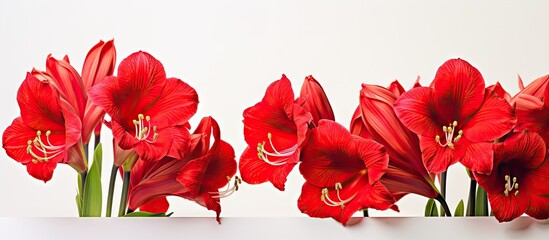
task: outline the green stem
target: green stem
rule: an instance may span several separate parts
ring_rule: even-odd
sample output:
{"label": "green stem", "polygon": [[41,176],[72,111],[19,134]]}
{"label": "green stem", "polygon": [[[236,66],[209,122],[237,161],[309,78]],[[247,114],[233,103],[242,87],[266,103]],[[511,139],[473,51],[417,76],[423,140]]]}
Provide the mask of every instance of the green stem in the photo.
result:
{"label": "green stem", "polygon": [[94,148],[95,150],[100,142],[100,134],[96,135],[95,134],[94,141]]}
{"label": "green stem", "polygon": [[470,183],[469,196],[468,201],[467,212],[466,216],[475,216],[475,210],[476,206],[475,205],[476,199],[477,183],[475,180],[471,180]]}
{"label": "green stem", "polygon": [[82,197],[84,197],[83,194],[83,192],[85,188],[86,181],[87,175],[87,171],[84,171],[80,173],[81,180],[82,184]]}
{"label": "green stem", "polygon": [[[441,173],[440,186],[441,184],[441,192],[440,197],[441,195],[442,199],[445,199],[446,195],[447,174],[447,172],[446,171]],[[446,207],[442,206],[441,207],[440,211],[440,215],[443,216],[451,213],[448,212],[446,213],[448,207],[446,203]],[[442,203],[440,204],[442,205]]]}
{"label": "green stem", "polygon": [[362,210],[363,212],[363,217],[369,217],[368,209],[364,209]]}
{"label": "green stem", "polygon": [[[437,200],[441,205],[442,209],[446,210],[445,211],[445,215],[449,217],[451,217],[451,213],[447,203],[445,200],[445,198],[440,194],[434,199]],[[442,217],[442,212],[441,215]]]}
{"label": "green stem", "polygon": [[106,217],[111,217],[112,207],[114,191],[115,184],[116,180],[116,176],[118,171],[118,167],[117,166],[113,164],[110,177],[109,185],[107,202],[106,211]]}
{"label": "green stem", "polygon": [[130,172],[128,171],[129,172],[124,172],[123,182],[123,186],[121,198],[120,203],[119,212],[118,216],[122,216],[125,215],[127,204],[127,200],[129,188],[130,178]]}

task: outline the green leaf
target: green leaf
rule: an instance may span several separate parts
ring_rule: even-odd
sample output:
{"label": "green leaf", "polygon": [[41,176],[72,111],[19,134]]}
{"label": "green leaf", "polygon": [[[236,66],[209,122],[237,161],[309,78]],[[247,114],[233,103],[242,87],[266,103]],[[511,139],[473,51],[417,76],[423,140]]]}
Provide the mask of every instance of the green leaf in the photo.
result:
{"label": "green leaf", "polygon": [[455,210],[454,215],[456,217],[463,217],[464,215],[464,202],[462,199],[458,204]]}
{"label": "green leaf", "polygon": [[102,197],[101,175],[102,159],[102,146],[100,143],[95,150],[93,158],[93,162],[87,175],[87,180],[86,178],[83,194],[82,212],[82,216],[87,217],[101,217]]}
{"label": "green leaf", "polygon": [[164,213],[159,213],[141,212],[134,212],[121,216],[124,217],[166,217],[171,215],[173,213],[171,213],[167,215]]}
{"label": "green leaf", "polygon": [[82,217],[82,187],[82,181],[81,174],[77,174],[77,179],[78,191],[76,196],[75,199],[77,205],[78,211],[79,216]]}
{"label": "green leaf", "polygon": [[478,186],[477,190],[475,206],[475,216],[488,216],[488,209],[487,194],[485,190],[480,186]]}
{"label": "green leaf", "polygon": [[437,206],[434,199],[429,199],[426,205],[425,210],[425,215],[426,217],[435,216],[439,216],[437,208]]}

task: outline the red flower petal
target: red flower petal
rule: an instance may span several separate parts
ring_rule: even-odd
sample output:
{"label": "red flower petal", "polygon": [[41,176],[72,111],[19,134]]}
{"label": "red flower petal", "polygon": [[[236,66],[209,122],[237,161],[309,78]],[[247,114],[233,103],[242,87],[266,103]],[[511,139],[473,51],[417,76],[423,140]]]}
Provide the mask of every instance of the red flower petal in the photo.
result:
{"label": "red flower petal", "polygon": [[422,136],[430,136],[434,137],[441,132],[441,128],[435,120],[436,119],[435,112],[434,92],[431,88],[423,87],[416,87],[401,95],[396,101],[394,105],[394,111],[402,123],[408,128],[415,133]]}
{"label": "red flower petal", "polygon": [[298,207],[302,213],[309,215],[311,217],[320,218],[324,218],[331,217],[340,222],[344,225],[346,225],[347,221],[343,221],[341,214],[342,208],[340,207],[331,207],[325,204],[321,199],[322,191],[322,187],[317,187],[313,185],[306,182],[302,188],[301,194],[298,200]]}
{"label": "red flower petal", "polygon": [[285,159],[286,163],[280,166],[273,166],[258,158],[256,148],[247,147],[241,156],[239,163],[239,169],[243,181],[250,184],[258,184],[270,181],[273,185],[273,186],[282,191],[285,189],[284,184],[286,181],[288,175],[297,163],[299,160],[300,151],[297,151],[289,157]]}
{"label": "red flower petal", "polygon": [[24,164],[30,163],[34,157],[27,153],[28,140],[33,140],[36,136],[36,131],[26,125],[23,121],[21,117],[17,117],[12,123],[3,133],[3,139],[2,137],[3,146],[8,156],[17,161]]}
{"label": "red flower petal", "polygon": [[355,139],[356,148],[359,156],[364,162],[365,165],[368,170],[368,178],[370,183],[373,183],[379,180],[386,172],[389,161],[389,157],[384,147],[376,142],[372,140],[364,139]]}
{"label": "red flower petal", "polygon": [[457,147],[458,143],[461,146],[465,145],[465,153],[460,161],[465,167],[473,171],[484,174],[488,174],[492,171],[493,163],[493,143],[489,142],[484,142],[474,143],[468,142],[467,138],[462,138],[456,145]]}
{"label": "red flower petal", "polygon": [[153,200],[147,202],[139,207],[139,210],[142,211],[154,213],[164,213],[168,211],[169,207],[169,203],[166,198],[167,197],[160,197]]}
{"label": "red flower petal", "polygon": [[30,127],[34,129],[41,129],[53,131],[64,131],[65,127],[60,105],[57,91],[50,86],[47,82],[42,82],[29,73],[28,73],[17,94],[17,99],[21,112],[21,116],[24,122]]}
{"label": "red flower petal", "polygon": [[[358,175],[360,171],[366,169],[365,162],[371,159],[362,160],[358,152],[356,143],[351,134],[342,126],[335,122],[327,120],[321,120],[318,127],[312,130],[310,138],[302,151],[301,160],[300,171],[308,183],[321,187],[331,187],[338,183],[344,182]],[[361,146],[361,150],[367,150],[367,148]],[[369,143],[361,143],[367,145]]]}
{"label": "red flower petal", "polygon": [[366,127],[363,122],[361,110],[359,105],[355,111],[353,115],[352,120],[350,126],[350,130],[351,134],[367,139],[371,139],[371,134]]}
{"label": "red flower petal", "polygon": [[332,108],[323,88],[311,75],[306,77],[302,86],[300,94],[300,98],[304,98],[305,102],[303,106],[308,112],[310,112],[313,118],[313,121],[316,125],[320,119],[335,120],[334,114]]}
{"label": "red flower petal", "polygon": [[198,96],[195,90],[185,82],[175,78],[167,79],[162,92],[160,96],[156,102],[154,102],[154,106],[144,113],[146,115],[150,115],[160,129],[165,126],[181,125],[185,123],[196,113],[198,105]]}
{"label": "red flower petal", "polygon": [[223,187],[223,186],[227,185],[229,179],[233,177],[236,173],[237,165],[235,158],[235,154],[234,150],[231,145],[221,140],[220,139],[219,143],[213,146],[210,153],[208,162],[208,166],[203,176],[209,176],[203,180],[203,187],[206,189],[214,189],[216,190]]}
{"label": "red flower petal", "polygon": [[482,76],[478,70],[467,62],[460,59],[452,59],[445,62],[437,71],[433,84],[435,91],[435,97],[437,105],[437,112],[444,122],[452,122],[455,120],[460,120],[465,119],[474,114],[484,99],[485,84]]}
{"label": "red flower petal", "polygon": [[523,159],[525,160],[520,162],[521,167],[524,168],[534,169],[539,167],[545,161],[546,155],[546,147],[545,143],[541,137],[537,134],[533,132],[521,132],[510,135],[504,142],[505,159]]}
{"label": "red flower petal", "polygon": [[106,42],[101,41],[91,48],[88,53],[85,59],[82,70],[82,80],[85,87],[85,91],[89,90],[93,86],[97,83],[101,82],[105,77],[113,74],[115,68],[116,60],[116,50],[114,44],[114,39]]}
{"label": "red flower petal", "polygon": [[47,72],[52,78],[51,84],[58,90],[60,95],[72,106],[79,117],[83,117],[86,106],[87,98],[82,80],[76,69],[73,68],[68,61],[68,59],[61,60],[57,60],[49,55],[46,64],[46,68]]}
{"label": "red flower petal", "polygon": [[42,162],[32,163],[26,164],[27,170],[28,173],[35,178],[41,180],[45,182],[51,180],[52,176],[57,164],[55,161],[48,161],[50,162],[40,161]]}
{"label": "red flower petal", "polygon": [[[404,88],[402,86],[398,81],[399,80],[395,80],[389,85],[388,90],[394,94],[394,96],[398,98],[400,96],[405,92],[406,92]],[[363,87],[364,89],[364,84]]]}
{"label": "red flower petal", "polygon": [[524,194],[520,194],[516,196],[511,194],[508,196],[506,196],[502,193],[496,194],[492,194],[488,193],[489,202],[492,207],[492,211],[496,219],[500,222],[510,221],[522,215],[526,211],[529,204],[529,198],[526,196],[520,196]]}
{"label": "red flower petal", "polygon": [[486,90],[484,102],[482,104],[480,108],[463,127],[463,136],[472,142],[476,142],[491,141],[499,138],[511,131],[517,120],[513,113],[512,108],[506,100],[499,98],[496,94]]}
{"label": "red flower petal", "polygon": [[267,89],[264,97],[262,101],[271,106],[275,108],[280,108],[280,107],[284,108],[285,112],[291,113],[292,112],[291,108],[294,102],[294,95],[293,91],[291,87],[291,83],[287,77],[283,74],[280,80],[278,80],[269,85]]}
{"label": "red flower petal", "polygon": [[430,137],[420,137],[420,146],[421,148],[423,161],[425,166],[429,172],[437,174],[446,171],[448,167],[458,162],[461,157],[456,156],[459,149],[462,154],[459,155],[463,157],[464,149],[462,144],[456,144],[455,150],[448,147],[442,147],[436,142],[434,138]]}

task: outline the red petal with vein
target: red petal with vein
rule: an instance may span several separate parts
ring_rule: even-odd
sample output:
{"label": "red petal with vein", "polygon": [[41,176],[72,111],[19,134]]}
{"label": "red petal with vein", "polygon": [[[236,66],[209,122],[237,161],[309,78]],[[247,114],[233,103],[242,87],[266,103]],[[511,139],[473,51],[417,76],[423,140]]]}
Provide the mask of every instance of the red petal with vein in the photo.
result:
{"label": "red petal with vein", "polygon": [[42,162],[32,163],[32,162],[26,165],[28,174],[35,178],[41,180],[45,183],[50,180],[51,180],[52,176],[58,162],[52,161],[49,162]]}
{"label": "red petal with vein", "polygon": [[183,185],[179,182],[176,179],[183,167],[187,162],[182,160],[167,157],[154,162],[138,160],[131,171],[131,177],[128,198],[129,208],[134,210],[146,203],[155,199],[177,194],[186,191]]}
{"label": "red petal with vein", "polygon": [[167,197],[159,197],[144,204],[139,207],[139,210],[142,211],[154,213],[164,213],[168,211],[169,207],[169,203],[166,198]]}
{"label": "red petal with vein", "polygon": [[474,143],[470,142],[466,143],[462,143],[468,141],[467,137],[460,139],[461,144],[457,145],[460,147],[465,146],[465,153],[460,161],[465,167],[473,171],[484,174],[488,174],[492,171],[493,163],[493,143],[489,142],[480,142]]}
{"label": "red petal with vein", "polygon": [[506,196],[502,193],[493,193],[495,194],[488,193],[489,202],[492,207],[492,212],[497,220],[500,222],[510,221],[522,215],[527,209],[529,204],[527,199],[522,197]]}
{"label": "red petal with vein", "polygon": [[[322,201],[321,202],[322,187],[317,187],[311,184],[306,182],[302,188],[301,194],[298,200],[298,207],[302,213],[309,215],[311,217],[320,218],[324,218],[331,217],[345,225],[347,224],[349,216],[344,216],[348,219],[344,219],[342,215],[342,207],[331,207],[327,205]],[[348,212],[353,210],[357,211],[361,208],[348,210]]]}
{"label": "red petal with vein", "polygon": [[510,102],[511,101],[511,97],[509,93],[505,90],[503,88],[499,82],[495,82],[497,83],[493,85],[487,87],[487,89],[496,94],[501,98],[507,100],[505,101]]}
{"label": "red petal with vein", "polygon": [[386,185],[388,189],[395,193],[416,193],[433,199],[438,194],[436,189],[434,188],[433,179],[428,173],[423,164],[419,141],[418,137],[403,126],[393,111],[393,107],[396,97],[391,92],[384,88],[378,86],[363,84],[363,88],[361,92],[359,109],[363,111],[361,115],[366,116],[361,123],[370,135],[372,139],[382,144],[386,149],[389,156],[389,168],[381,181]]}
{"label": "red petal with vein", "polygon": [[465,149],[462,144],[456,144],[454,149],[447,147],[442,147],[436,142],[434,138],[430,137],[420,137],[420,146],[421,148],[423,161],[426,168],[429,172],[436,174],[446,171],[448,167],[458,162],[462,158],[457,156],[458,149],[461,154],[459,156],[463,156]]}
{"label": "red petal with vein", "polygon": [[395,80],[389,85],[388,90],[393,93],[394,96],[398,98],[401,95],[405,92],[406,92],[404,88],[402,86],[398,81],[399,80]]}
{"label": "red petal with vein", "polygon": [[483,101],[485,84],[482,76],[479,71],[467,62],[460,59],[451,59],[444,63],[437,71],[433,84],[435,91],[435,98],[437,101],[437,111],[440,117],[443,122],[451,122],[455,120],[459,120],[464,119],[474,114]]}
{"label": "red petal with vein", "polygon": [[36,129],[55,131],[63,131],[65,127],[64,125],[64,121],[60,106],[58,94],[47,82],[42,82],[29,73],[20,87],[17,94],[17,101],[21,110],[21,116],[24,122],[31,128]]}
{"label": "red petal with vein", "polygon": [[[342,183],[357,175],[362,170],[366,169],[365,162],[371,159],[362,159],[357,147],[357,143],[358,139],[355,140],[350,133],[344,127],[333,121],[321,120],[318,127],[313,129],[309,140],[302,151],[301,160],[300,171],[308,183],[317,186],[333,186],[338,182]],[[369,144],[376,145],[373,141],[360,144]],[[383,156],[384,152],[375,156]],[[374,163],[378,159],[373,159]],[[366,150],[364,147],[360,150]]]}
{"label": "red petal with vein", "polygon": [[21,117],[17,117],[12,123],[3,133],[2,143],[3,141],[3,147],[6,151],[7,155],[18,162],[23,164],[27,164],[31,162],[33,158],[30,154],[27,153],[28,140],[33,140],[36,136],[36,130],[29,127],[24,123]]}
{"label": "red petal with vein", "polygon": [[57,60],[49,55],[46,64],[46,70],[48,74],[52,76],[52,84],[59,92],[62,97],[72,106],[79,117],[83,119],[86,106],[87,99],[87,95],[85,91],[83,83],[81,78],[77,71],[72,67],[68,61],[62,60]]}
{"label": "red petal with vein", "polygon": [[516,109],[517,123],[514,131],[519,132],[525,130],[533,131],[539,133],[543,138],[547,142],[549,142],[549,125],[547,120],[549,120],[549,108],[545,107],[545,103],[538,98],[534,96],[525,94],[520,94],[516,99]]}
{"label": "red petal with vein", "polygon": [[185,123],[196,113],[198,105],[198,95],[194,89],[186,83],[176,78],[168,78],[165,84],[162,92],[159,98],[154,103],[154,107],[143,112],[145,115],[149,115],[152,117],[159,128],[166,126],[181,125]]}
{"label": "red petal with vein", "polygon": [[401,95],[394,104],[394,111],[402,123],[408,128],[415,133],[422,136],[431,136],[434,138],[440,131],[441,126],[437,125],[435,113],[435,97],[433,89],[425,87],[416,87]]}
{"label": "red petal with vein", "polygon": [[517,121],[512,108],[507,101],[499,97],[494,93],[490,92],[490,90],[486,90],[484,101],[479,109],[466,124],[462,129],[465,129],[463,135],[469,140],[473,142],[480,142],[489,141],[500,138],[513,129]]}
{"label": "red petal with vein", "polygon": [[116,50],[114,44],[114,39],[106,42],[101,41],[91,48],[88,53],[85,59],[82,70],[82,80],[84,84],[86,92],[93,86],[97,83],[101,82],[105,77],[113,74],[115,68],[116,60]]}
{"label": "red petal with vein", "polygon": [[359,105],[355,111],[352,117],[352,120],[350,126],[350,130],[351,134],[367,139],[371,139],[372,138],[371,134],[366,127],[363,122],[361,110]]}
{"label": "red petal with vein", "polygon": [[287,162],[283,165],[279,166],[273,166],[259,159],[255,148],[247,147],[244,152],[243,152],[239,161],[239,170],[243,181],[249,184],[260,184],[268,181],[272,183],[274,187],[284,192],[285,187],[284,185],[287,179],[287,177],[299,160],[299,151],[297,151],[286,159]]}
{"label": "red petal with vein", "polygon": [[316,125],[320,119],[336,120],[332,108],[323,88],[314,77],[310,75],[305,78],[301,90],[300,97],[305,99],[305,104],[302,106],[309,112],[310,112],[313,118],[313,121]]}

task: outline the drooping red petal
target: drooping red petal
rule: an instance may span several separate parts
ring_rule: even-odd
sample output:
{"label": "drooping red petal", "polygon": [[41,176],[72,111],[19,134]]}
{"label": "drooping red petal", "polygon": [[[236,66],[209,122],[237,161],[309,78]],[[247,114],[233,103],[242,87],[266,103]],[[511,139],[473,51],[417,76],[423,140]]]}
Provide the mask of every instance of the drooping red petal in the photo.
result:
{"label": "drooping red petal", "polygon": [[447,61],[438,69],[433,83],[434,91],[437,107],[437,112],[444,122],[452,122],[455,120],[460,120],[465,119],[474,114],[483,101],[484,97],[485,87],[484,79],[478,70],[467,62],[461,59],[452,59]]}
{"label": "drooping red petal", "polygon": [[332,108],[323,88],[310,74],[305,79],[300,92],[300,97],[305,99],[303,107],[309,112],[310,112],[313,118],[313,121],[316,125],[320,119],[324,119],[335,120],[335,117]]}
{"label": "drooping red petal", "polygon": [[469,140],[473,142],[493,141],[503,136],[513,129],[518,119],[514,115],[513,110],[507,101],[499,97],[494,93],[490,92],[490,90],[486,90],[484,101],[479,109],[463,127],[463,135]]}
{"label": "drooping red petal", "polygon": [[21,85],[17,94],[17,99],[21,112],[21,116],[24,122],[30,127],[34,129],[40,129],[54,131],[63,131],[65,127],[60,105],[57,91],[50,86],[47,82],[42,82],[29,73],[27,73],[27,77]]}
{"label": "drooping red petal", "polygon": [[57,164],[57,162],[53,161],[48,162],[42,161],[43,162],[31,163],[33,162],[26,164],[27,170],[28,173],[35,178],[41,180],[45,182],[51,180],[52,176]]}
{"label": "drooping red petal", "polygon": [[[344,182],[357,175],[359,171],[366,169],[365,163],[358,152],[355,140],[350,133],[342,126],[335,122],[327,120],[321,120],[318,127],[312,130],[309,140],[302,151],[301,160],[300,171],[308,183],[317,186],[330,187],[338,183]],[[363,146],[360,150],[364,150]]]}
{"label": "drooping red petal", "polygon": [[168,211],[169,207],[169,203],[166,198],[167,197],[159,197],[155,199],[147,202],[139,207],[139,210],[142,211],[154,213],[164,213]]}
{"label": "drooping red petal", "polygon": [[181,125],[185,123],[196,113],[198,105],[198,95],[194,89],[186,83],[176,78],[168,78],[166,82],[159,98],[154,102],[154,106],[144,113],[146,115],[150,115],[160,129],[161,127],[168,126]]}
{"label": "drooping red petal", "polygon": [[434,91],[430,88],[424,87],[416,87],[406,92],[399,97],[394,104],[394,111],[402,123],[408,128],[415,133],[422,136],[431,136],[434,138],[440,131],[441,126],[437,125],[435,113]]}

